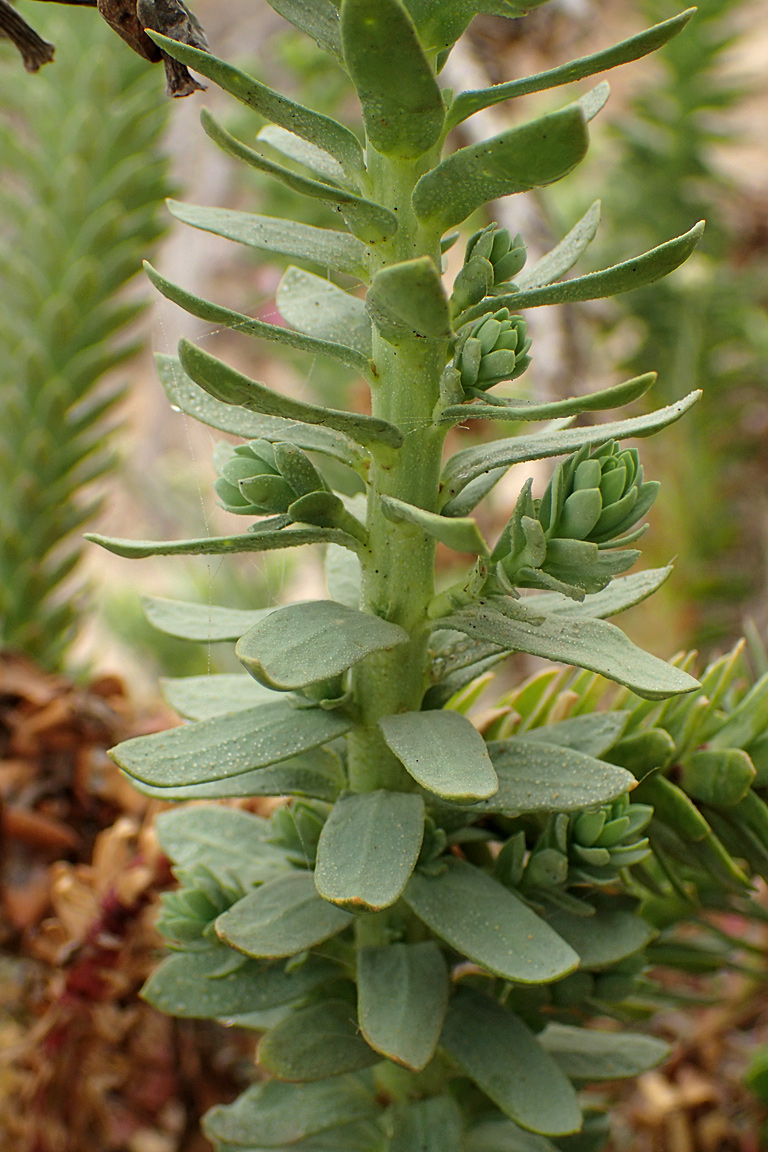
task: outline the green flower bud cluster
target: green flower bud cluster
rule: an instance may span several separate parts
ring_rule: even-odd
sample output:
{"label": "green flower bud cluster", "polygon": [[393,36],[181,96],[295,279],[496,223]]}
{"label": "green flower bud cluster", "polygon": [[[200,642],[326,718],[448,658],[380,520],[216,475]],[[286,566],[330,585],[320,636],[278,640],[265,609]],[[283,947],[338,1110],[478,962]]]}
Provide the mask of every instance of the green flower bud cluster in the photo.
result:
{"label": "green flower bud cluster", "polygon": [[494,223],[472,235],[467,244],[463,267],[455,279],[451,300],[452,314],[457,317],[466,309],[478,303],[487,296],[508,291],[512,280],[523,267],[526,260],[526,249],[520,234],[511,237],[509,230]]}
{"label": "green flower bud cluster", "polygon": [[180,882],[181,888],[161,895],[162,908],[156,927],[166,939],[187,949],[206,950],[219,945],[214,928],[214,920],[245,895],[244,890],[233,880],[231,884],[223,884],[205,865],[197,864],[188,869],[176,869],[175,874]]}
{"label": "green flower bud cluster", "polygon": [[268,842],[285,849],[292,864],[299,867],[314,867],[319,839],[330,810],[330,806],[318,801],[295,799],[287,805],[277,808],[270,818],[270,829],[267,838]]}
{"label": "green flower bud cluster", "polygon": [[222,506],[229,512],[244,515],[265,515],[287,513],[291,505],[300,498],[318,491],[327,492],[328,487],[305,453],[294,445],[281,442],[273,444],[264,440],[254,440],[228,451],[217,464],[220,475],[214,486]]}
{"label": "green flower bud cluster", "polygon": [[523,317],[512,315],[506,307],[477,320],[458,342],[453,365],[460,374],[461,384],[467,397],[476,397],[500,382],[515,379],[525,371],[531,360],[528,354],[532,341],[526,336],[527,326]]}
{"label": "green flower bud cluster", "polygon": [[[514,511],[492,554],[494,590],[511,593],[520,586],[556,590],[577,599],[605,588],[612,578],[628,570],[641,555],[637,550],[622,548],[643,534],[646,526],[630,531],[652,506],[660,486],[656,481],[645,482],[636,449],[621,450],[618,442],[610,441],[591,451],[588,444],[558,465],[541,501],[535,501],[531,494],[532,481],[528,481],[521,492]],[[621,552],[609,556],[608,551],[621,548]]]}
{"label": "green flower bud cluster", "polygon": [[499,879],[535,900],[558,890],[565,892],[570,888],[584,886],[605,886],[619,882],[620,870],[641,863],[650,853],[649,841],[641,835],[652,819],[654,808],[644,804],[631,804],[626,794],[610,804],[595,810],[569,815],[560,812],[550,817],[531,850],[527,851],[525,831],[519,832],[509,839],[497,858],[496,871]]}
{"label": "green flower bud cluster", "polygon": [[547,536],[593,542],[604,547],[617,547],[629,541],[624,535],[646,514],[654,502],[660,486],[656,481],[644,482],[643,469],[636,449],[621,449],[617,441],[610,441],[591,451],[587,445],[558,466],[555,471],[539,507],[538,516]]}

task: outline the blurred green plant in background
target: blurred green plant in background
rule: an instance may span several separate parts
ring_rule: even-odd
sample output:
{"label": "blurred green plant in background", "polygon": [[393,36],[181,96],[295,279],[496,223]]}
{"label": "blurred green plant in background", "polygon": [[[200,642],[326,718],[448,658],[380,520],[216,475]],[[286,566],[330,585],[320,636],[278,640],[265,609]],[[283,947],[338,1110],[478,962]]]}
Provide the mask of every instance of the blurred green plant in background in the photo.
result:
{"label": "blurred green plant in background", "polygon": [[110,374],[142,347],[131,326],[145,307],[144,295],[123,291],[164,229],[163,197],[170,192],[167,161],[159,147],[169,108],[160,95],[159,80],[138,57],[123,51],[108,28],[86,11],[36,10],[35,19],[58,45],[56,65],[21,83],[15,49],[3,46],[0,71],[0,168],[4,174],[0,195],[0,361],[3,370],[0,434],[0,632],[3,644],[23,651],[51,669],[59,668],[78,627],[85,583],[76,573],[83,549],[77,531],[96,514],[101,502],[91,484],[117,465],[113,439],[119,424],[114,412],[125,392]]}

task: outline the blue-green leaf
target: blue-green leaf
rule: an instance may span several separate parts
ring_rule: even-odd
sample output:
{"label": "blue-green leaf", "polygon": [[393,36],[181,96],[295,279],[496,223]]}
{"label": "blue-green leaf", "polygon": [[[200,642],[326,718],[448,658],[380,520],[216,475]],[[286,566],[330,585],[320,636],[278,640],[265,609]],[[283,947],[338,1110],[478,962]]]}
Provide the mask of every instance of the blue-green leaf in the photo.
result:
{"label": "blue-green leaf", "polygon": [[162,597],[144,596],[141,601],[146,618],[153,627],[176,638],[207,643],[238,640],[246,632],[275,611],[274,607],[253,610],[233,609],[220,606],[170,599]]}
{"label": "blue-green leaf", "polygon": [[344,796],[336,802],[323,828],[318,845],[315,881],[319,893],[324,899],[352,908],[376,911],[390,906],[400,897],[418,859],[424,832],[424,803],[420,794],[379,791]]}
{"label": "blue-green leaf", "polygon": [[[236,879],[243,888],[262,882],[289,867],[285,851],[265,840],[268,822],[254,814],[220,806],[209,805],[165,811],[157,817],[155,825],[161,849],[178,867],[189,868],[197,864],[203,865],[223,883]],[[267,874],[271,866],[272,875]]]}
{"label": "blue-green leaf", "polygon": [[210,1019],[255,1011],[265,1011],[298,1000],[339,973],[334,965],[311,956],[300,966],[289,972],[280,964],[267,966],[254,960],[246,960],[234,970],[222,975],[222,948],[207,951],[176,953],[166,958],[154,971],[142,989],[141,996],[157,1009],[173,1016]]}
{"label": "blue-green leaf", "polygon": [[551,1022],[538,1037],[539,1045],[552,1056],[568,1078],[588,1082],[635,1077],[661,1063],[670,1053],[669,1045],[655,1037],[635,1033],[598,1031]]}
{"label": "blue-green leaf", "polygon": [[445,959],[439,946],[433,941],[412,944],[400,943],[359,948],[357,964],[358,1011],[361,1030],[368,1043],[384,1056],[414,1071],[420,1071],[431,1060],[439,1041],[449,997],[450,984]]}
{"label": "blue-green leaf", "polygon": [[116,555],[126,558],[135,559],[161,555],[230,555],[245,552],[263,552],[315,543],[333,542],[356,551],[361,546],[357,539],[340,530],[315,527],[286,527],[289,517],[281,516],[258,524],[258,531],[238,535],[174,541],[140,541],[108,537],[95,533],[84,534],[84,539],[97,544]]}
{"label": "blue-green leaf", "polygon": [[246,674],[210,674],[206,675],[161,679],[160,684],[163,695],[169,704],[184,718],[192,720],[205,720],[254,707],[275,699],[273,693]]}
{"label": "blue-green leaf", "polygon": [[393,522],[406,522],[414,524],[429,535],[457,552],[487,556],[491,553],[476,523],[473,518],[449,517],[426,511],[392,497],[381,496],[381,505],[384,515]]}
{"label": "blue-green leaf", "polygon": [[525,984],[546,983],[565,975],[577,967],[579,959],[575,951],[543,920],[509,890],[482,871],[458,859],[447,857],[445,872],[430,877],[417,871],[406,886],[404,898],[415,914],[438,936],[458,951],[496,975]]}
{"label": "blue-green leaf", "polygon": [[182,365],[192,379],[217,399],[225,403],[236,404],[267,414],[331,428],[361,443],[372,446],[380,444],[396,449],[402,444],[403,435],[395,426],[380,418],[324,408],[284,396],[242,374],[186,340],[181,340],[179,346]]}
{"label": "blue-green leaf", "polygon": [[582,917],[560,909],[554,909],[548,917],[548,921],[554,929],[577,953],[582,967],[591,970],[606,969],[642,950],[658,933],[634,910],[598,908],[593,916]]}
{"label": "blue-green leaf", "polygon": [[538,74],[484,89],[460,93],[453,102],[448,119],[449,127],[454,127],[479,110],[512,98],[570,83],[640,58],[656,50],[679,33],[696,10],[691,8],[678,15],[631,37],[609,48]]}
{"label": "blue-green leaf", "polygon": [[588,618],[601,619],[615,615],[645,600],[666,582],[673,570],[671,563],[664,568],[647,570],[626,576],[614,578],[608,586],[600,592],[588,595],[584,601],[578,603],[559,593],[543,593],[526,597],[525,606],[535,613],[553,614],[579,619]]}
{"label": "blue-green leaf", "polygon": [[521,462],[569,453],[587,444],[598,445],[609,440],[649,436],[675,422],[701,397],[701,391],[693,391],[678,402],[643,416],[581,428],[551,431],[546,429],[536,435],[506,439],[466,449],[454,455],[446,464],[443,475],[443,491],[446,502],[457,495],[466,485],[489,472]]}
{"label": "blue-green leaf", "polygon": [[554,248],[529,267],[522,270],[515,277],[515,285],[520,290],[535,288],[549,284],[558,279],[573,267],[595,236],[600,222],[601,204],[598,199],[590,208],[584,216]]}
{"label": "blue-green leaf", "polygon": [[311,708],[294,708],[284,699],[244,711],[124,741],[111,751],[112,758],[127,774],[156,787],[174,787],[215,781],[274,764],[325,743],[348,732],[352,722],[338,712]]}
{"label": "blue-green leaf", "polygon": [[501,1110],[523,1128],[547,1135],[561,1135],[576,1131],[581,1127],[582,1116],[574,1089],[555,1061],[538,1043],[536,1038],[523,1022],[496,1002],[472,990],[463,988],[454,997],[449,1008],[441,1044],[462,1069]]}
{"label": "blue-green leaf", "polygon": [[367,138],[378,153],[403,159],[415,159],[433,147],[440,139],[445,118],[445,108],[440,88],[425,55],[410,17],[398,0],[343,0],[340,12],[344,60],[361,102]]}
{"label": "blue-green leaf", "polygon": [[618,628],[604,620],[574,619],[563,614],[538,616],[520,604],[510,604],[500,600],[480,601],[441,621],[441,626],[460,630],[475,638],[496,644],[510,651],[519,651],[595,671],[648,699],[662,699],[676,694],[694,691],[700,685],[691,676],[637,647]]}
{"label": "blue-green leaf", "polygon": [[548,727],[543,727],[539,740],[531,733],[488,744],[488,750],[499,781],[498,793],[473,807],[479,811],[498,812],[510,815],[536,811],[572,811],[605,804],[632,789],[636,784],[634,777],[627,771],[569,747],[547,742]]}
{"label": "blue-green leaf", "polygon": [[489,200],[552,183],[571,171],[587,152],[588,139],[583,112],[576,106],[571,106],[525,125],[510,129],[484,142],[466,147],[448,157],[419,180],[413,192],[413,208],[419,218],[445,230],[459,223]]}
{"label": "blue-green leaf", "polygon": [[611,711],[585,714],[552,724],[545,724],[540,727],[526,730],[524,736],[526,742],[540,742],[574,750],[600,760],[621,736],[626,726],[630,713],[626,710]]}
{"label": "blue-green leaf", "polygon": [[374,652],[388,650],[409,640],[408,633],[397,625],[330,600],[320,600],[301,603],[279,608],[241,638],[236,648],[237,655],[252,676],[268,687],[281,691],[291,690],[334,677]]}
{"label": "blue-green leaf", "polygon": [[314,338],[346,345],[370,360],[372,343],[371,324],[364,301],[337,286],[328,280],[291,266],[283,276],[277,289],[276,302],[281,315],[294,329]]}
{"label": "blue-green leaf", "polygon": [[440,273],[430,257],[420,257],[385,267],[376,274],[366,297],[366,310],[385,340],[395,345],[416,340],[447,340],[451,334],[450,312]]}
{"label": "blue-green leaf", "polygon": [[208,426],[249,439],[264,439],[270,442],[288,442],[306,450],[318,452],[340,460],[351,468],[364,471],[367,464],[367,454],[345,435],[332,429],[317,425],[310,425],[290,419],[263,415],[216,400],[191,380],[176,357],[158,354],[155,358],[160,381],[172,406]]}
{"label": "blue-green leaf", "polygon": [[371,1049],[360,1034],[354,1005],[342,1000],[324,1000],[316,1004],[301,1008],[287,1016],[260,1041],[258,1052],[259,1064],[279,1079],[285,1081],[313,1082],[360,1070],[381,1061],[380,1055]]}
{"label": "blue-green leaf", "polygon": [[216,920],[216,931],[227,944],[248,955],[263,958],[287,957],[304,951],[336,935],[350,925],[355,918],[352,914],[321,898],[317,892],[312,872],[293,871],[262,886],[239,901]]}
{"label": "blue-green leaf", "polygon": [[[641,255],[603,270],[558,283],[495,297],[492,304],[495,309],[506,307],[513,311],[537,306],[579,302],[613,296],[650,284],[674,271],[693,253],[704,231],[704,222],[700,221],[688,232]],[[466,322],[484,314],[488,307],[481,304],[463,314],[462,319]]]}
{"label": "blue-green leaf", "polygon": [[339,759],[331,750],[318,747],[295,757],[291,757],[270,767],[248,771],[233,777],[196,784],[160,787],[147,784],[132,778],[130,783],[142,794],[164,801],[227,799],[243,797],[298,795],[310,797],[333,803],[346,784]]}
{"label": "blue-green leaf", "polygon": [[[300,1141],[328,1131],[336,1138],[340,1126],[376,1118],[382,1110],[373,1093],[361,1079],[352,1074],[307,1085],[293,1085],[277,1081],[269,1081],[251,1085],[233,1104],[216,1106],[207,1113],[203,1125],[205,1133],[214,1142],[225,1141],[251,1150],[296,1145]],[[337,1147],[346,1152],[345,1145],[338,1142],[307,1148],[307,1152],[333,1152]]]}
{"label": "blue-green leaf", "polygon": [[378,722],[388,745],[414,779],[425,788],[447,799],[467,801],[491,796],[498,789],[498,781],[482,737],[467,718],[456,712],[446,711],[427,711],[403,713],[384,717]]}
{"label": "blue-green leaf", "polygon": [[311,226],[297,222],[226,209],[199,206],[168,200],[168,208],[176,218],[191,226],[257,249],[318,264],[363,280],[367,279],[365,264],[366,248],[360,241],[346,233]]}
{"label": "blue-green leaf", "polygon": [[[270,324],[220,306],[200,298],[167,280],[145,261],[145,270],[150,280],[161,294],[191,314],[203,320],[228,327],[255,337],[280,343],[313,354],[325,355],[366,376],[370,374],[370,363],[367,357],[353,349],[327,340],[320,340],[281,326]],[[195,347],[187,341],[182,341],[185,347]],[[182,355],[182,364],[189,370]],[[270,414],[282,415],[281,411]]]}
{"label": "blue-green leaf", "polygon": [[452,405],[444,409],[439,418],[439,423],[457,423],[476,418],[503,420],[541,420],[564,416],[575,416],[584,412],[610,409],[624,406],[644,395],[656,380],[657,374],[652,372],[597,392],[555,401],[542,402],[504,397],[494,397],[493,401],[467,404]]}
{"label": "blue-green leaf", "polygon": [[334,120],[292,101],[271,89],[256,79],[207,52],[154,32],[149,32],[150,37],[170,56],[192,68],[247,105],[265,119],[299,136],[334,156],[352,179],[358,177],[364,169],[363,153],[357,137],[349,130]]}
{"label": "blue-green leaf", "polygon": [[341,165],[328,153],[291,132],[275,125],[266,125],[257,133],[257,140],[262,144],[266,144],[282,155],[308,168],[320,181],[347,187],[350,183]]}
{"label": "blue-green leaf", "polygon": [[293,191],[306,196],[323,200],[340,212],[353,233],[364,242],[378,243],[395,235],[398,225],[396,215],[382,206],[360,197],[345,189],[308,178],[270,160],[240,142],[219,124],[207,109],[202,109],[201,122],[206,133],[222,150],[262,172],[271,175]]}

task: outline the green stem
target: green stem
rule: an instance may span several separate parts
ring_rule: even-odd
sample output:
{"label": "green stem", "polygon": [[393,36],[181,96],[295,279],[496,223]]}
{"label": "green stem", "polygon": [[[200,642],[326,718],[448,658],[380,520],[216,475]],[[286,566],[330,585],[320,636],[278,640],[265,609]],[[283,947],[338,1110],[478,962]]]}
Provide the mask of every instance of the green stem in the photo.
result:
{"label": "green stem", "polygon": [[[382,715],[419,709],[426,685],[428,654],[427,606],[434,595],[435,541],[412,524],[394,524],[383,516],[379,498],[386,494],[431,511],[437,511],[441,459],[445,430],[433,424],[432,413],[438,398],[439,381],[447,353],[447,342],[413,340],[396,346],[385,341],[374,327],[372,359],[376,367],[376,382],[372,390],[372,412],[398,426],[406,436],[403,446],[389,458],[377,458],[371,466],[368,513],[368,546],[362,553],[362,609],[398,624],[410,634],[410,643],[373,656],[357,665],[353,675],[353,690],[360,723],[349,739],[349,778],[352,789],[366,791],[381,788],[412,790],[414,783],[387,746],[376,723]],[[397,214],[399,225],[397,236],[374,253],[372,271],[408,259],[428,255],[440,266],[439,236],[422,232],[411,208],[411,194],[417,179],[435,158],[422,158],[418,164],[393,163],[372,152],[368,160],[374,198]]]}

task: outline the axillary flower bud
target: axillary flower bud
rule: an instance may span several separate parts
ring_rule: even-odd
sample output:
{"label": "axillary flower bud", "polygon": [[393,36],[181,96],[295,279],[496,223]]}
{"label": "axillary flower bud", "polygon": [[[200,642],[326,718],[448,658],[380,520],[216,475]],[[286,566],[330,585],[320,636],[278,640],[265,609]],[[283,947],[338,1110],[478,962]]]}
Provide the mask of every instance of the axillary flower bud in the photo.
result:
{"label": "axillary flower bud", "polygon": [[509,290],[510,283],[526,262],[526,248],[519,233],[512,238],[509,230],[494,223],[474,234],[467,243],[463,268],[457,276],[454,284],[451,302],[454,316],[482,300],[486,296]]}
{"label": "axillary flower bud", "polygon": [[649,510],[659,490],[658,482],[644,482],[642,466],[636,449],[621,449],[617,441],[609,441],[593,451],[587,445],[557,467],[538,509],[538,518],[548,539],[554,538],[593,542],[598,545],[616,547],[629,541],[624,536]]}
{"label": "axillary flower bud", "polygon": [[[552,589],[577,599],[605,588],[613,577],[629,569],[639,557],[639,551],[622,547],[641,536],[646,526],[630,531],[652,506],[659,488],[658,482],[645,482],[636,449],[621,450],[617,442],[610,441],[594,450],[587,445],[558,465],[541,501],[532,499],[530,480],[523,488],[514,511],[492,554],[492,578],[504,593],[523,587]],[[609,550],[622,548],[611,556]]]}
{"label": "axillary flower bud", "polygon": [[510,315],[509,309],[503,308],[478,320],[458,347],[454,363],[460,374],[462,387],[467,395],[474,396],[503,381],[516,379],[524,372],[530,363],[529,349],[532,343],[526,335],[527,327],[523,317]]}
{"label": "axillary flower bud", "polygon": [[255,440],[236,447],[217,463],[220,476],[214,486],[222,506],[228,511],[244,515],[264,515],[285,513],[294,502],[301,497],[317,491],[328,491],[327,486],[305,453],[291,444]]}

